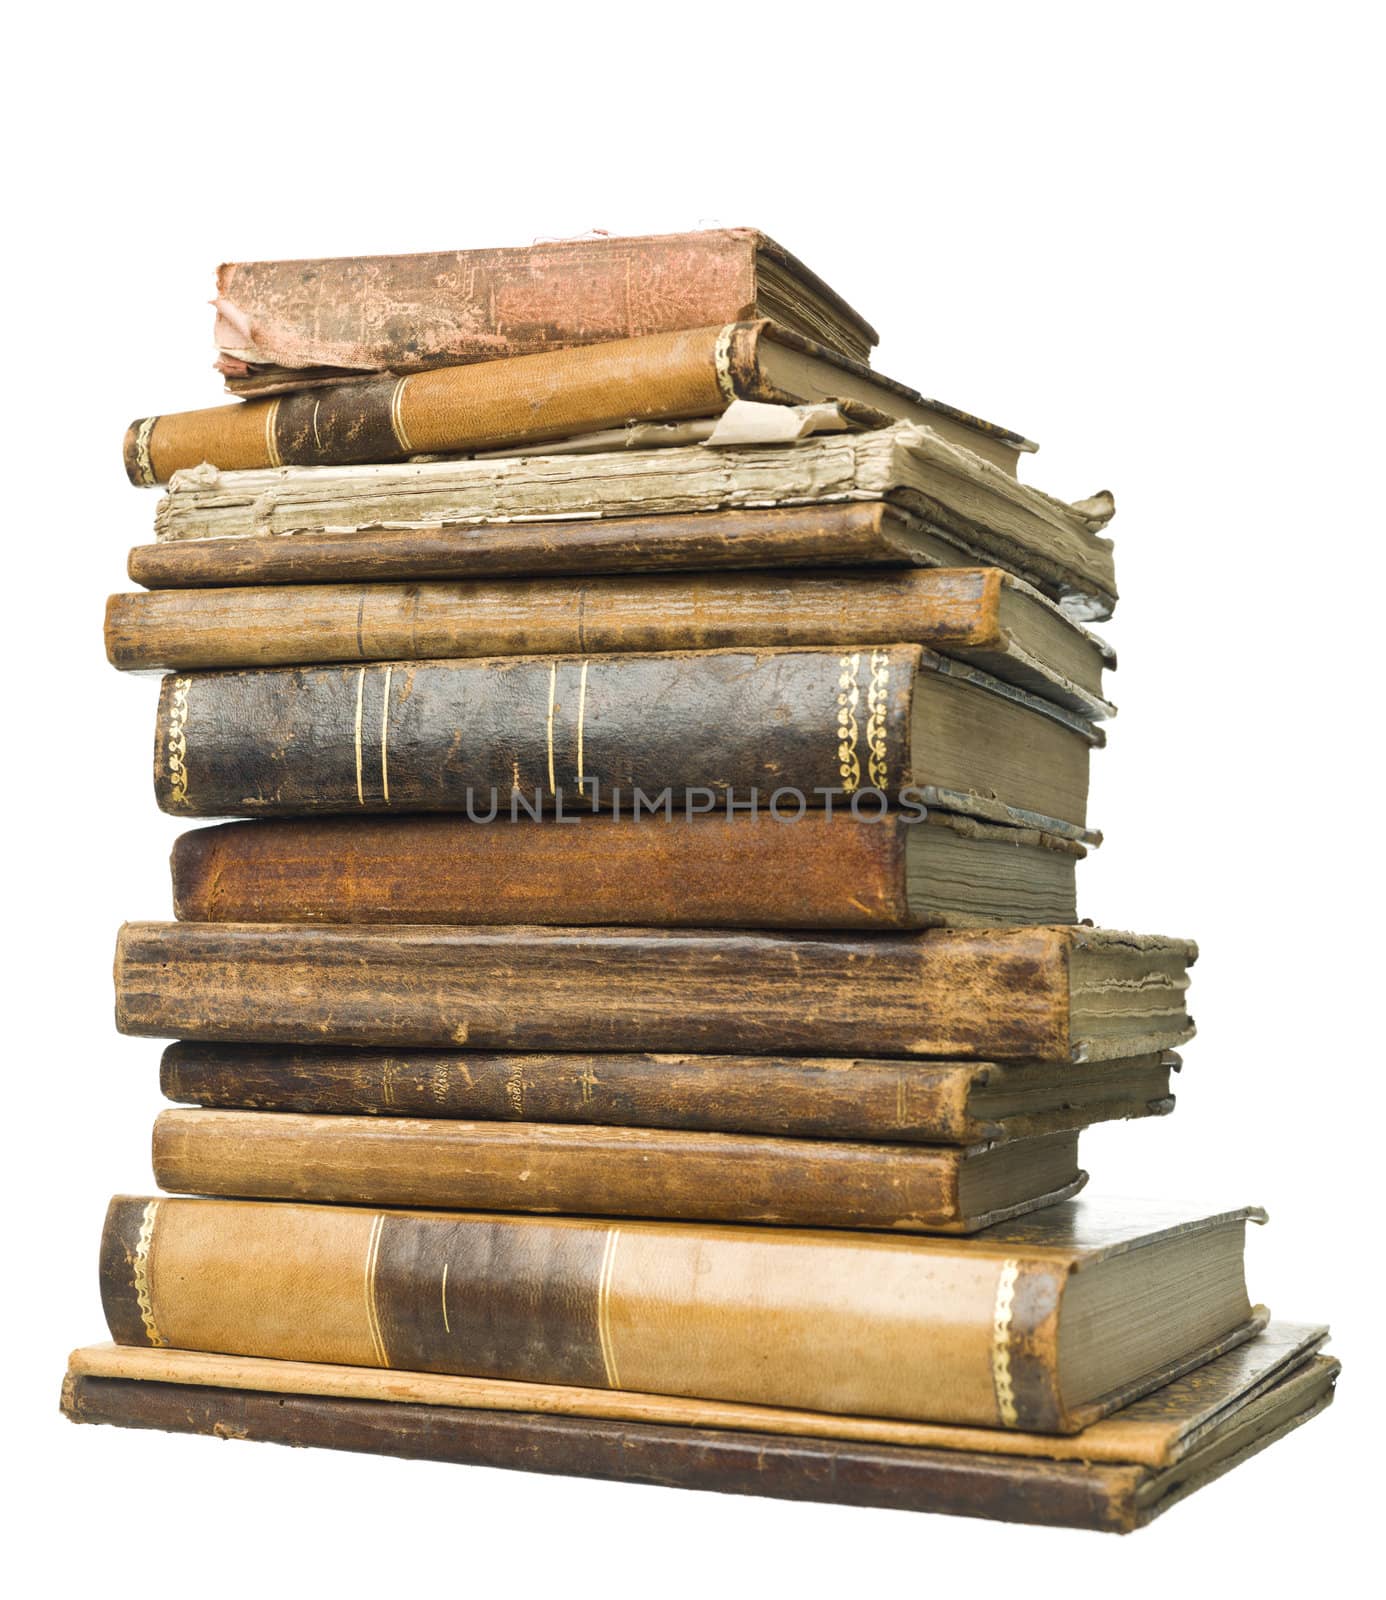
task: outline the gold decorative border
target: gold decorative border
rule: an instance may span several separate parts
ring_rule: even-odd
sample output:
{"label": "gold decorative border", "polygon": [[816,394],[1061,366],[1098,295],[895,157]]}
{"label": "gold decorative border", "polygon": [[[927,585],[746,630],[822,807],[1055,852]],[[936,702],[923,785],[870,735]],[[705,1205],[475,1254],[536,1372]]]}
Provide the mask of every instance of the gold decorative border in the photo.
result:
{"label": "gold decorative border", "polygon": [[277,442],[277,421],[282,397],[275,397],[268,406],[265,414],[264,443],[267,459],[271,467],[279,468],[284,465]]}
{"label": "gold decorative border", "polygon": [[860,653],[851,653],[841,657],[837,699],[837,728],[839,773],[845,792],[850,795],[860,786],[861,770],[857,749],[859,730],[856,714],[860,699],[860,691],[856,680],[860,664]]}
{"label": "gold decorative border", "polygon": [[390,419],[392,431],[397,442],[406,455],[413,454],[414,449],[402,417],[402,401],[408,377],[407,375],[400,378],[392,390],[390,406]]}
{"label": "gold decorative border", "polygon": [[156,416],[151,416],[139,420],[134,426],[133,448],[137,483],[141,486],[155,486],[157,482],[152,461],[151,446],[152,433],[160,418]]}
{"label": "gold decorative border", "polygon": [[714,369],[719,392],[729,406],[739,398],[731,371],[731,356],[732,344],[738,324],[727,324],[720,329],[714,347]]}
{"label": "gold decorative border", "polygon": [[866,741],[868,749],[868,774],[872,788],[884,791],[888,786],[887,739],[887,691],[889,680],[889,655],[884,651],[873,649],[870,660],[871,674],[867,693],[868,717],[866,728]]}
{"label": "gold decorative border", "polygon": [[189,777],[186,759],[187,749],[186,728],[189,711],[189,699],[192,679],[177,677],[173,679],[170,696],[168,729],[165,748],[171,799],[174,804],[186,804],[189,784]]}
{"label": "gold decorative border", "polygon": [[621,1388],[610,1326],[610,1309],[611,1289],[620,1230],[611,1227],[606,1238],[599,1276],[597,1313],[599,1343],[608,1387],[614,1389]]}
{"label": "gold decorative border", "polygon": [[148,1268],[155,1220],[159,1206],[158,1200],[150,1200],[144,1208],[133,1261],[133,1279],[138,1307],[149,1344],[155,1347],[166,1347],[167,1342],[158,1330],[153,1313]]}
{"label": "gold decorative border", "polygon": [[1019,1272],[1019,1260],[1009,1258],[1003,1261],[997,1284],[994,1306],[992,1352],[992,1369],[999,1420],[1004,1427],[1015,1427],[1018,1419],[1010,1363],[1010,1336],[1015,1290]]}
{"label": "gold decorative border", "polygon": [[368,1239],[364,1269],[364,1284],[365,1306],[368,1328],[377,1365],[382,1368],[388,1368],[390,1363],[379,1319],[376,1292],[376,1272],[380,1242],[385,1220],[384,1214],[377,1214],[374,1218]]}

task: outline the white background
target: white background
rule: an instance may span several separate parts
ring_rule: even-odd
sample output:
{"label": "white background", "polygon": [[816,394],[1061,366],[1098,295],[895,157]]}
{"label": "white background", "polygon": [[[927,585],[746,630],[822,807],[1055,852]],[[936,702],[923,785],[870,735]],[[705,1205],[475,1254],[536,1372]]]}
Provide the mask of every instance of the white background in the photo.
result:
{"label": "white background", "polygon": [[[1273,1594],[1304,1586],[1366,1535],[1379,1375],[1380,990],[1380,257],[1372,231],[1374,42],[1365,6],[661,6],[573,9],[371,6],[170,7],[148,4],[11,16],[5,114],[11,182],[4,310],[8,999],[5,1440],[21,1536],[6,1559],[102,1596],[248,1593],[793,1594],[946,1591],[1165,1594],[1196,1574]],[[882,330],[879,369],[1041,440],[1028,480],[1066,497],[1117,492],[1119,718],[1095,767],[1093,813],[1109,842],[1081,871],[1081,910],[1100,923],[1198,937],[1193,1007],[1199,1021],[1172,1120],[1098,1131],[1084,1142],[1094,1192],[1163,1193],[1268,1206],[1273,1222],[1252,1241],[1252,1290],[1284,1317],[1331,1320],[1347,1374],[1328,1415],[1130,1540],[69,1427],[55,1413],[66,1349],[104,1336],[94,1262],[106,1197],[146,1189],[159,1046],[114,1035],[108,962],[120,919],[169,915],[165,856],[176,830],[150,793],[154,681],[118,678],[102,659],[101,602],[124,582],[125,549],[149,537],[155,498],[124,483],[118,446],[130,416],[216,403],[207,300],[218,260],[495,245],[588,231],[663,232],[714,223],[760,225],[839,287]]]}

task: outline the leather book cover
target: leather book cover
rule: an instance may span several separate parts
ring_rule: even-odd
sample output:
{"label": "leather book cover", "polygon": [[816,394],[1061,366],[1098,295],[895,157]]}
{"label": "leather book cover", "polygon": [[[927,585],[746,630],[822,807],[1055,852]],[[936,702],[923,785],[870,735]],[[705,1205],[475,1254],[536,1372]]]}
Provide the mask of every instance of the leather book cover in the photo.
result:
{"label": "leather book cover", "polygon": [[1201,1452],[1231,1427],[1278,1407],[1288,1379],[1315,1389],[1332,1363],[1320,1354],[1330,1335],[1326,1326],[1273,1321],[1179,1377],[1069,1436],[805,1411],[733,1402],[452,1375],[237,1356],[152,1346],[106,1343],[75,1350],[69,1358],[69,1375],[342,1399],[392,1401],[468,1410],[530,1413],[638,1423],[664,1423],[811,1440],[815,1439],[1142,1467],[1164,1472]]}
{"label": "leather book cover", "polygon": [[227,1042],[510,1050],[731,1052],[1059,1062],[1113,1060],[1177,1047],[1193,1034],[1185,997],[1196,946],[1188,941],[1076,927],[868,934],[636,929],[398,927],[145,922],[126,924],[118,937],[114,974],[117,1027],[130,1035]]}
{"label": "leather book cover", "polygon": [[577,579],[620,573],[856,567],[883,570],[924,559],[911,548],[911,519],[882,501],[838,503],[547,520],[444,522],[430,526],[355,527],[299,532],[284,538],[225,537],[165,538],[131,548],[126,568],[131,581],[147,589],[195,589],[287,584],[419,582],[520,577]]}
{"label": "leather book cover", "polygon": [[878,339],[874,329],[816,274],[759,230],[731,228],[654,236],[555,240],[518,248],[481,249],[388,256],[222,264],[218,269],[215,336],[228,389],[262,392],[322,381],[322,369],[350,372],[408,371],[552,351],[574,346],[772,317],[841,354],[865,362]]}
{"label": "leather book cover", "polygon": [[962,1239],[702,1224],[305,1205],[292,1201],[118,1197],[111,1201],[101,1244],[100,1283],[108,1325],[117,1343],[743,1402],[823,1412],[1048,1433],[1073,1433],[1257,1333],[1266,1320],[1238,1288],[1190,1333],[1177,1357],[1108,1393],[1073,1407],[1063,1400],[1060,1308],[1079,1277],[1119,1258],[1199,1239],[1239,1243],[1254,1209],[1204,1216],[1153,1205],[1065,1202]]}
{"label": "leather book cover", "polygon": [[1073,876],[1082,846],[1031,831],[983,825],[941,814],[913,820],[898,812],[870,822],[845,812],[807,811],[797,821],[779,820],[767,811],[752,815],[593,816],[499,819],[487,825],[459,816],[280,819],[224,824],[182,834],[170,860],[175,916],[184,921],[701,926],[824,929],[1051,924],[1077,921]]}
{"label": "leather book cover", "polygon": [[[1078,1168],[1074,1133],[970,1148],[762,1137],[747,1134],[444,1119],[271,1115],[253,1111],[178,1109],[160,1113],[152,1134],[155,1183],[168,1192],[343,1204],[529,1212],[963,1235],[1073,1196],[1087,1179]],[[1011,1176],[1005,1163],[1023,1154],[1029,1165]]]}
{"label": "leather book cover", "polygon": [[204,1107],[327,1115],[427,1117],[573,1123],[960,1146],[1082,1128],[1099,1121],[1168,1114],[1174,1107],[1169,1081],[1180,1060],[1170,1052],[1109,1063],[1005,1066],[999,1063],[620,1052],[391,1051],[323,1046],[284,1047],[180,1041],[166,1047],[161,1060],[161,1091],[168,1100]]}
{"label": "leather book cover", "polygon": [[176,471],[208,465],[224,470],[394,462],[422,455],[463,453],[529,445],[638,423],[717,416],[739,399],[789,406],[832,399],[867,409],[877,423],[891,417],[926,424],[1012,472],[1025,440],[1007,430],[968,416],[775,325],[762,321],[740,322],[458,366],[337,384],[201,410],[135,419],[124,436],[126,474],[137,487],[166,483]]}
{"label": "leather book cover", "polygon": [[[1085,718],[920,646],[895,645],[815,649],[481,659],[270,668],[166,677],[156,720],[154,787],[161,809],[189,817],[427,812],[465,813],[474,821],[562,810],[569,816],[598,810],[709,812],[739,801],[792,814],[837,803],[876,816],[889,798],[912,795],[919,804],[1088,842],[1101,839],[1085,825],[1088,756],[1105,736]],[[951,739],[916,736],[917,703],[928,696]],[[992,725],[984,742],[960,733],[963,700]]]}
{"label": "leather book cover", "polygon": [[[479,549],[496,561],[517,541],[526,561],[543,563],[571,537],[588,545],[591,535],[573,523],[607,517],[615,524],[593,548],[622,547],[623,519],[832,505],[885,503],[908,521],[898,533],[901,560],[948,566],[995,565],[1031,583],[1080,621],[1111,615],[1117,596],[1112,541],[1103,534],[1116,510],[1110,493],[1064,503],[1000,470],[969,444],[984,444],[989,435],[944,437],[941,417],[927,421],[750,447],[683,446],[337,467],[223,472],[206,465],[177,475],[155,510],[155,534],[160,542],[288,535],[268,541],[284,551],[277,561],[292,562],[297,540],[358,532],[393,560],[401,540],[408,551]],[[534,522],[535,528],[516,531],[516,522]],[[349,556],[359,545],[333,546]]]}

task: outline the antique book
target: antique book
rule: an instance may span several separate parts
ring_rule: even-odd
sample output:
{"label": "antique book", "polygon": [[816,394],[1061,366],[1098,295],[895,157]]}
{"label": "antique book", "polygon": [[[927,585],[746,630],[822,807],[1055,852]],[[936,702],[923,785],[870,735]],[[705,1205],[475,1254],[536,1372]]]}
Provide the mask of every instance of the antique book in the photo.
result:
{"label": "antique book", "polygon": [[828,934],[639,929],[392,927],[148,922],[125,924],[116,943],[116,1025],[128,1034],[209,1041],[509,1050],[730,1052],[1059,1062],[1114,1060],[1176,1048],[1193,1034],[1184,998],[1196,946],[1188,941],[1072,927],[908,933]]}
{"label": "antique book", "polygon": [[227,470],[400,461],[419,455],[497,450],[643,422],[718,416],[737,400],[776,405],[801,405],[831,400],[873,422],[895,419],[921,424],[1013,476],[1023,440],[1013,433],[934,401],[771,321],[736,322],[525,355],[340,383],[207,409],[135,419],[124,437],[124,461],[131,482],[144,486],[167,482],[176,471],[206,463]]}
{"label": "antique book", "polygon": [[168,1100],[205,1107],[285,1112],[506,1120],[704,1130],[815,1138],[963,1145],[1077,1129],[1103,1121],[1169,1113],[1174,1107],[1170,1079],[1180,1060],[1171,1051],[1111,1062],[1007,1065],[1001,1063],[641,1053],[534,1053],[426,1050],[398,1053],[360,1048],[183,1042],[168,1045],[161,1061],[161,1090]]}
{"label": "antique book", "polygon": [[[62,1410],[71,1421],[368,1453],[387,1456],[813,1502],[943,1514],[1116,1533],[1132,1532],[1313,1418],[1332,1402],[1339,1362],[1321,1356],[1308,1368],[1288,1376],[1253,1405],[1214,1424],[1195,1449],[1173,1468],[998,1456],[985,1447],[971,1453],[720,1430],[685,1424],[604,1422],[540,1412],[473,1410],[398,1400],[394,1394],[366,1401],[278,1393],[252,1384],[289,1363],[256,1362],[247,1388],[86,1376],[79,1367],[64,1380]],[[195,1359],[180,1352],[151,1352],[170,1366]]]}
{"label": "antique book", "polygon": [[157,802],[174,815],[211,817],[376,812],[465,812],[473,816],[619,808],[707,812],[774,800],[785,814],[836,802],[875,816],[887,796],[1094,843],[1100,837],[1086,828],[1089,750],[1105,738],[1086,718],[916,645],[877,647],[489,659],[273,668],[166,677],[159,701],[154,767]]}
{"label": "antique book", "polygon": [[552,240],[528,246],[385,256],[222,264],[217,270],[215,339],[228,390],[242,394],[282,391],[357,373],[414,371],[767,317],[846,356],[865,363],[878,339],[874,329],[816,274],[758,229],[728,228],[657,236]]}
{"label": "antique book", "polygon": [[1074,868],[1083,846],[1039,833],[936,813],[922,819],[898,812],[877,820],[815,810],[781,821],[765,809],[754,815],[586,815],[564,820],[498,817],[489,825],[461,816],[282,819],[230,823],[185,833],[175,842],[171,862],[175,916],[187,921],[471,924],[626,925],[830,929],[1055,924],[1076,922]]}
{"label": "antique book", "polygon": [[[1069,505],[1020,482],[933,426],[902,425],[748,448],[682,447],[332,468],[220,471],[208,465],[178,475],[156,510],[155,533],[160,542],[285,535],[263,559],[293,561],[294,540],[315,534],[332,556],[354,550],[409,553],[410,560],[486,560],[485,572],[598,571],[587,552],[614,549],[633,562],[632,548],[660,533],[650,550],[651,565],[669,565],[692,541],[696,562],[741,565],[733,528],[721,520],[679,533],[658,520],[690,513],[755,511],[747,543],[763,562],[767,542],[799,538],[826,561],[831,533],[800,511],[800,533],[779,533],[763,518],[766,510],[888,504],[913,520],[909,531],[889,535],[900,562],[939,539],[947,548],[942,565],[995,565],[1029,581],[1080,620],[1109,616],[1116,602],[1113,546],[1103,533],[1115,510],[1106,492]],[[843,542],[838,564],[859,564],[863,533]],[[395,575],[376,566],[366,576],[423,576],[416,567]],[[338,546],[351,529],[365,532],[364,542]],[[450,565],[440,575],[479,571]],[[626,518],[637,518],[636,532],[621,528]],[[597,519],[616,525],[593,531]]]}
{"label": "antique book", "polygon": [[153,1173],[158,1187],[176,1193],[369,1205],[763,1224],[935,1234],[965,1234],[1068,1198],[1087,1181],[1077,1164],[1076,1132],[966,1147],[761,1137],[751,1134],[515,1122],[301,1115],[229,1110],[175,1109],[159,1114],[153,1133]]}
{"label": "antique book", "polygon": [[1327,1329],[1273,1322],[1253,1338],[1076,1434],[1066,1436],[839,1415],[658,1395],[110,1344],[81,1348],[70,1355],[62,1407],[73,1422],[101,1422],[395,1454],[778,1496],[1130,1531],[1288,1432],[1330,1403],[1340,1363],[1320,1354]]}
{"label": "antique book", "polygon": [[1112,710],[1101,694],[1103,668],[1114,664],[1111,650],[1033,589],[996,569],[912,569],[879,571],[674,574],[396,584],[323,583],[115,594],[108,600],[105,624],[107,658],[120,670],[195,670],[350,662],[566,654],[920,644],[1095,719]]}
{"label": "antique book", "polygon": [[1145,1202],[1065,1202],[963,1239],[476,1213],[384,1210],[278,1202],[116,1196],[101,1241],[100,1283],[108,1325],[116,1343],[696,1397],[844,1414],[1070,1434],[1254,1335],[1266,1318],[1247,1298],[1243,1264],[1245,1223],[1265,1219],[1254,1207],[1202,1217]]}

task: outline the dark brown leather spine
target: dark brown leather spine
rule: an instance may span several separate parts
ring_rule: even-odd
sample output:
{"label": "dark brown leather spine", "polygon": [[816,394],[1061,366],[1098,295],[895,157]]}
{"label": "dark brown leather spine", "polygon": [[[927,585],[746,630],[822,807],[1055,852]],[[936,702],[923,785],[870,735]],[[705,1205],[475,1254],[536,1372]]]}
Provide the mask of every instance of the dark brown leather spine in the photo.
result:
{"label": "dark brown leather spine", "polygon": [[[1069,947],[1076,930],[1062,928],[862,935],[684,932],[641,929],[482,929],[171,923],[131,923],[121,930],[116,957],[117,1022],[122,1032],[194,1040],[541,1050],[679,1050],[1063,1061],[1079,1043],[1070,1031]],[[1176,1045],[1188,1028],[1180,992],[1146,1019],[1156,1047]]]}
{"label": "dark brown leather spine", "polygon": [[[1087,1068],[1002,1067],[994,1063],[622,1053],[507,1053],[421,1050],[400,1054],[380,1050],[185,1043],[168,1045],[161,1062],[161,1090],[168,1100],[216,1109],[572,1123],[927,1144],[967,1144],[1081,1128],[1103,1120],[1168,1114],[1174,1103],[1168,1092],[1171,1062],[1157,1056]],[[999,1081],[1012,1088],[1016,1104],[1000,1116],[973,1106],[974,1087]],[[1028,1080],[1042,1081],[1026,1095]]]}
{"label": "dark brown leather spine", "polygon": [[652,802],[668,789],[676,806],[698,791],[694,804],[710,811],[728,790],[758,790],[767,805],[776,790],[799,791],[811,806],[823,805],[823,791],[850,792],[881,776],[892,793],[922,778],[910,774],[909,710],[917,672],[938,662],[916,646],[877,648],[377,664],[367,667],[309,667],[170,677],[163,682],[154,759],[156,795],[164,810],[193,816],[382,811],[466,811],[477,821],[510,809],[512,791],[552,809],[562,788],[569,812],[589,807],[594,779],[607,810],[618,787],[630,809],[637,788]]}
{"label": "dark brown leather spine", "polygon": [[925,907],[911,908],[906,876],[906,843],[910,825],[893,816],[877,822],[815,811],[792,823],[768,816],[647,817],[579,816],[565,822],[503,819],[485,827],[462,817],[353,818],[235,823],[184,833],[175,843],[171,861],[175,915],[187,921],[600,925],[823,928],[907,928],[941,921]]}
{"label": "dark brown leather spine", "polygon": [[193,670],[412,659],[799,647],[917,643],[945,652],[1005,645],[999,614],[1001,572],[985,569],[917,569],[880,573],[609,577],[559,584],[532,581],[382,585],[324,584],[118,594],[108,600],[105,625],[107,658],[121,670]]}
{"label": "dark brown leather spine", "polygon": [[766,1138],[743,1134],[434,1119],[323,1117],[182,1109],[166,1111],[156,1119],[153,1141],[153,1176],[169,1192],[348,1204],[527,1212],[930,1233],[966,1233],[1072,1195],[1080,1183],[1074,1133],[1051,1136],[1053,1175],[994,1195],[987,1210],[972,1208],[966,1199],[965,1170],[1004,1161],[1020,1144],[977,1149]]}
{"label": "dark brown leather spine", "polygon": [[245,585],[376,582],[560,576],[587,578],[601,573],[715,570],[721,568],[907,566],[909,522],[885,502],[881,501],[581,520],[455,524],[425,528],[365,528],[338,532],[306,531],[286,537],[171,539],[132,548],[126,568],[131,581],[149,589],[211,588]]}
{"label": "dark brown leather spine", "polygon": [[322,1398],[75,1375],[65,1381],[61,1408],[71,1421],[343,1450],[380,1455],[815,1502],[945,1514],[1109,1532],[1128,1532],[1154,1513],[1140,1508],[1136,1493],[1151,1476],[1145,1468],[1010,1458],[959,1451],[858,1444],[731,1431],[398,1403]]}

